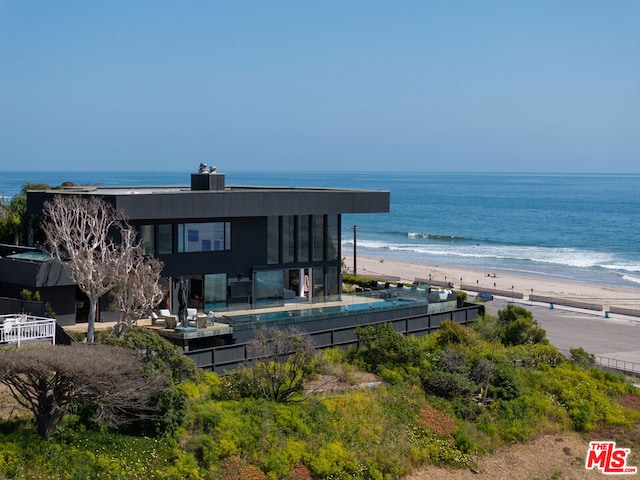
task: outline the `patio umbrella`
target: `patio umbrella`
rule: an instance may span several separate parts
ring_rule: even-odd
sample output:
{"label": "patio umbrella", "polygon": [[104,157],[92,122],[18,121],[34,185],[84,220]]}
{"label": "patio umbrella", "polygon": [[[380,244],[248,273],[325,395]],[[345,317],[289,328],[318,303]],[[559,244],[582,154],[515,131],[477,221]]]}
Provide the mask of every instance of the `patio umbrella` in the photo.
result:
{"label": "patio umbrella", "polygon": [[183,327],[186,327],[187,307],[187,297],[186,290],[182,279],[179,286],[178,295],[179,308],[178,313],[179,319]]}

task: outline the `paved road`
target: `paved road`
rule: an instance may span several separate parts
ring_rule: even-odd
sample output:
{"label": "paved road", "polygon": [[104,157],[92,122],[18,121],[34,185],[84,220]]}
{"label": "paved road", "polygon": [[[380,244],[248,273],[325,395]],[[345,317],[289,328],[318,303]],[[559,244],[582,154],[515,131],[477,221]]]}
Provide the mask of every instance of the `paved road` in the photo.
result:
{"label": "paved road", "polygon": [[[612,315],[606,319],[604,314],[555,306],[554,310],[550,309],[548,304],[532,304],[525,302],[518,304],[530,311],[541,327],[546,330],[549,341],[559,349],[567,350],[574,348],[581,347],[588,352],[600,356],[640,364],[640,318],[618,315]],[[499,299],[486,303],[489,314],[496,315],[498,310],[504,308],[510,302]]]}

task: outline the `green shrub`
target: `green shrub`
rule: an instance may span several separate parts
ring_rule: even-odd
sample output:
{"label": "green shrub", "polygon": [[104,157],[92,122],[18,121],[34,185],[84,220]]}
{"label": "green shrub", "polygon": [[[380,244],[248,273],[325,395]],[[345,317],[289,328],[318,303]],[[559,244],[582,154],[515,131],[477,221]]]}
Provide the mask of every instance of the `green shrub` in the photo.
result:
{"label": "green shrub", "polygon": [[221,413],[218,407],[211,402],[199,402],[191,407],[190,412],[190,418],[189,422],[192,429],[206,433],[212,432],[219,424],[221,417]]}
{"label": "green shrub", "polygon": [[462,429],[458,429],[456,432],[454,437],[455,441],[456,448],[463,453],[469,454],[474,452],[475,447],[472,439],[466,431]]}
{"label": "green shrub", "polygon": [[352,474],[357,472],[359,468],[359,464],[356,458],[352,452],[339,442],[334,441],[321,446],[313,454],[308,460],[310,469],[313,474],[321,478],[325,478],[339,474]]}
{"label": "green shrub", "polygon": [[189,400],[195,400],[203,398],[219,398],[224,384],[222,378],[214,372],[204,372],[201,379],[197,380],[185,380],[179,385],[185,392]]}
{"label": "green shrub", "polygon": [[581,347],[578,348],[570,349],[570,357],[571,361],[583,367],[589,367],[595,364],[595,356],[587,352]]}
{"label": "green shrub", "polygon": [[463,398],[469,398],[476,393],[477,387],[465,374],[439,371],[427,373],[422,383],[426,393],[448,399]]}
{"label": "green shrub", "polygon": [[53,311],[52,307],[49,302],[46,302],[44,306],[44,312],[46,317],[55,319],[56,318],[56,314],[55,311]]}
{"label": "green shrub", "polygon": [[511,356],[520,360],[522,360],[523,366],[537,368],[542,365],[553,367],[557,366],[566,361],[565,357],[557,349],[557,348],[549,344],[542,344],[531,344],[516,346],[511,352]]}
{"label": "green shrub", "polygon": [[590,431],[600,424],[604,426],[625,425],[631,425],[634,421],[634,411],[621,406],[616,400],[620,396],[629,392],[631,388],[621,376],[613,375],[600,379],[598,373],[581,369],[574,364],[566,363],[558,367],[548,370],[544,375],[540,375],[538,387],[549,394],[561,407],[565,409],[571,420],[575,429],[579,431]]}
{"label": "green shrub", "polygon": [[145,354],[146,370],[158,372],[169,375],[173,382],[177,383],[184,379],[201,380],[204,372],[197,367],[193,361],[178,351],[176,347],[158,334],[148,328],[133,326],[126,331],[124,338],[120,339],[113,335],[108,334],[105,338],[101,339],[103,343],[134,349]]}
{"label": "green shrub", "polygon": [[498,321],[501,327],[500,339],[503,344],[508,345],[519,345],[527,343],[546,343],[546,332],[538,326],[531,313],[522,307],[510,303],[505,309],[498,312]]}
{"label": "green shrub", "polygon": [[518,376],[515,370],[511,365],[504,363],[498,363],[494,366],[491,378],[491,395],[492,397],[504,400],[511,400],[520,397],[522,394],[522,387]]}
{"label": "green shrub", "polygon": [[379,371],[380,367],[385,366],[416,365],[419,359],[419,353],[415,339],[398,333],[393,328],[391,324],[387,323],[365,326],[364,328],[357,327],[356,334],[363,347],[355,352],[355,355],[360,357],[371,371]]}
{"label": "green shrub", "polygon": [[257,334],[255,340],[249,347],[251,357],[255,359],[252,363],[236,370],[230,378],[241,396],[252,397],[260,397],[280,402],[284,402],[292,400],[294,396],[302,391],[306,382],[315,377],[320,369],[320,364],[317,360],[316,352],[308,335],[292,329],[284,330],[277,328],[271,328]]}
{"label": "green shrub", "polygon": [[438,346],[443,347],[454,345],[461,345],[468,346],[474,343],[471,335],[472,331],[469,329],[450,320],[446,320],[441,322],[439,330],[433,334],[435,341]]}

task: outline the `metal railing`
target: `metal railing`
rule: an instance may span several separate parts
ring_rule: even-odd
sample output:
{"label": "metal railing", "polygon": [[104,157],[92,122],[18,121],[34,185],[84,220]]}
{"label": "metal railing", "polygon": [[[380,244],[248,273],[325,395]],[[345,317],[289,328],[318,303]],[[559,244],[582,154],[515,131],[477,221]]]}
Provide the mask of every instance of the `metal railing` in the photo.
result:
{"label": "metal railing", "polygon": [[6,344],[19,346],[24,343],[48,340],[55,345],[56,331],[56,323],[55,319],[19,314],[12,314],[8,315],[0,315],[0,344]]}
{"label": "metal railing", "polygon": [[[616,371],[622,373],[638,376],[640,376],[640,363],[633,362],[596,355],[593,355],[594,362],[593,365],[600,368]],[[571,358],[571,351],[567,350],[559,350],[566,358]]]}
{"label": "metal railing", "polygon": [[620,372],[633,375],[640,376],[640,364],[632,362],[622,360],[599,356],[595,355],[595,366]]}

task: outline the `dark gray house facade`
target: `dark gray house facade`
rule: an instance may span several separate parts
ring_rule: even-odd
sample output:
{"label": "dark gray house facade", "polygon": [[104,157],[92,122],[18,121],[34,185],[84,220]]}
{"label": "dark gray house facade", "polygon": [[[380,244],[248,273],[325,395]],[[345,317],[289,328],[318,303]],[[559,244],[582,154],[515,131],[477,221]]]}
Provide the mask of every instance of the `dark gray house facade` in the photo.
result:
{"label": "dark gray house facade", "polygon": [[[165,262],[161,281],[168,293],[161,306],[177,313],[179,281],[186,285],[189,306],[205,313],[212,310],[256,307],[294,302],[321,302],[341,298],[341,245],[342,215],[346,213],[376,213],[389,211],[390,195],[388,191],[374,191],[314,188],[227,186],[223,174],[203,169],[192,175],[189,187],[74,187],[28,192],[28,213],[40,214],[44,202],[56,195],[98,196],[111,203],[137,230],[145,252]],[[24,250],[0,254],[0,296],[14,296],[23,288],[40,291],[43,300],[49,302],[63,325],[83,321],[86,305],[82,294],[60,267],[36,251]],[[112,318],[105,298],[100,304],[100,318],[104,321]]]}

